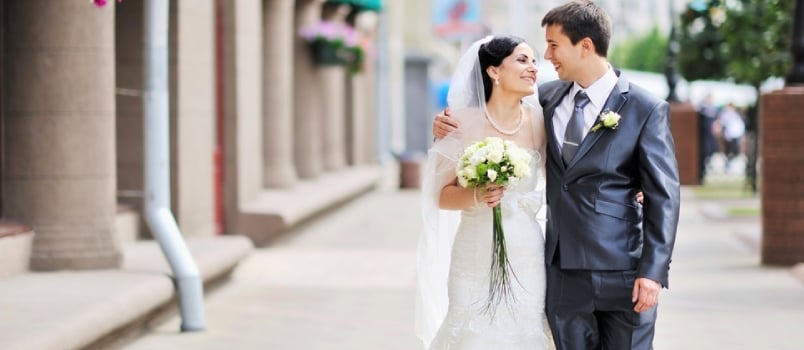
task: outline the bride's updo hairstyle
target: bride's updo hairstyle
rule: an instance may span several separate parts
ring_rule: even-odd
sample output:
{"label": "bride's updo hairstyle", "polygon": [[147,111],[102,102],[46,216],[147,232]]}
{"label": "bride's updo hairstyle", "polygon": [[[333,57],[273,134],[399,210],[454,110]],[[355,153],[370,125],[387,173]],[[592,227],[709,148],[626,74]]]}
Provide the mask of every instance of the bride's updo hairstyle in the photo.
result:
{"label": "bride's updo hairstyle", "polygon": [[487,72],[487,68],[491,66],[498,67],[505,58],[512,54],[515,48],[519,45],[524,42],[524,39],[515,36],[505,35],[496,35],[488,42],[479,46],[478,55],[486,103],[490,99],[492,90],[493,82]]}

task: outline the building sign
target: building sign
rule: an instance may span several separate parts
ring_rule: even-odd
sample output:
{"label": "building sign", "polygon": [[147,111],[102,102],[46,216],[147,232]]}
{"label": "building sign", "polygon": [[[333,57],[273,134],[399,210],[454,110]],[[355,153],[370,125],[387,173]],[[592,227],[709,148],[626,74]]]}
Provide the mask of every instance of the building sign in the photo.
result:
{"label": "building sign", "polygon": [[457,40],[474,38],[482,34],[483,28],[481,20],[481,0],[436,0],[432,2],[433,6],[433,22],[434,34],[439,37],[446,39],[453,39]]}

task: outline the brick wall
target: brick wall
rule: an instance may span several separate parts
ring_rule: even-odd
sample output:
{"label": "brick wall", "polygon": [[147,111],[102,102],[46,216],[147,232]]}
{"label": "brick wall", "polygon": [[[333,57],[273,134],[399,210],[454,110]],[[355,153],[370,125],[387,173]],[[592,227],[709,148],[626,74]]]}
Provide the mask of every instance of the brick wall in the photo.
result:
{"label": "brick wall", "polygon": [[695,185],[700,184],[698,177],[699,140],[698,121],[697,111],[690,103],[671,103],[671,128],[674,139],[679,170],[680,181],[682,185]]}
{"label": "brick wall", "polygon": [[782,90],[762,95],[760,102],[760,178],[762,213],[762,240],[761,259],[763,264],[774,265],[792,265],[804,261],[804,149],[804,119],[801,114],[804,109],[804,87],[788,87]]}

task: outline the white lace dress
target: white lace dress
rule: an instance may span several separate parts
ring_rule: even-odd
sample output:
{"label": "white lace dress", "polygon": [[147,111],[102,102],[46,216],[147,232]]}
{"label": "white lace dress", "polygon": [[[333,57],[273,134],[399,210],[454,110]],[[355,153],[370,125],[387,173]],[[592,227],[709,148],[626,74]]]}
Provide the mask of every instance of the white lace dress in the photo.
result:
{"label": "white lace dress", "polygon": [[493,319],[481,310],[488,296],[489,276],[492,251],[492,208],[481,205],[461,213],[461,220],[453,242],[448,281],[449,304],[446,317],[429,349],[448,349],[474,350],[503,349],[526,349],[530,350],[549,349],[549,337],[544,315],[545,286],[544,239],[537,215],[544,201],[544,180],[539,153],[533,152],[534,156],[531,164],[534,175],[508,187],[502,201],[502,215],[507,250],[512,269],[519,281],[511,280],[516,301],[510,309],[501,303]]}

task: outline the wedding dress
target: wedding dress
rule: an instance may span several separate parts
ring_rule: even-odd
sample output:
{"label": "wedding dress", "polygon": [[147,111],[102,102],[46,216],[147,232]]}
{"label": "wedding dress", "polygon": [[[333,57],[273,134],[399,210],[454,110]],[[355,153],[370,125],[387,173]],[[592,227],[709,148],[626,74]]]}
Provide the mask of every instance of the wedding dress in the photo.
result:
{"label": "wedding dress", "polygon": [[435,349],[521,349],[537,350],[548,348],[544,319],[545,278],[544,255],[544,240],[537,216],[544,199],[544,193],[540,188],[544,181],[539,153],[532,151],[532,176],[507,188],[501,205],[507,250],[512,269],[516,276],[511,282],[515,300],[511,305],[499,304],[493,318],[481,310],[488,296],[489,276],[492,247],[492,210],[483,204],[461,212],[460,222],[453,242],[448,282],[449,305],[447,314],[430,348]]}
{"label": "wedding dress", "polygon": [[[545,217],[541,210],[545,201],[544,154],[545,143],[543,113],[536,94],[521,99],[521,115],[525,122],[519,132],[498,134],[499,129],[489,122],[477,55],[479,47],[491,39],[487,37],[472,44],[459,61],[451,82],[448,101],[453,116],[460,124],[460,128],[434,143],[429,152],[422,178],[422,209],[424,229],[420,236],[417,254],[417,273],[416,332],[426,348],[436,350],[515,349],[540,350],[553,348],[544,314],[545,280],[543,223],[538,219]],[[455,179],[457,162],[467,146],[488,136],[495,136],[514,141],[518,146],[531,151],[531,176],[508,185],[500,204],[508,258],[515,277],[510,281],[515,300],[509,304],[499,303],[493,316],[484,310],[488,297],[492,254],[493,210],[483,203],[463,211],[441,210],[438,205],[441,189]]]}
{"label": "wedding dress", "polygon": [[479,109],[466,109],[453,112],[453,117],[460,122],[461,128],[432,146],[425,169],[422,188],[425,229],[420,239],[418,268],[419,274],[417,321],[417,332],[427,348],[436,350],[453,349],[467,350],[480,349],[524,349],[533,350],[550,349],[549,330],[544,317],[545,279],[543,223],[545,193],[544,160],[540,151],[523,145],[539,145],[543,151],[543,116],[540,107],[529,104],[523,104],[533,139],[519,139],[517,144],[531,153],[531,176],[512,183],[507,186],[500,204],[508,258],[515,277],[510,280],[514,298],[510,304],[500,303],[493,315],[484,311],[490,283],[489,274],[492,263],[492,209],[482,203],[463,211],[438,210],[438,198],[441,188],[455,177],[455,167],[464,149],[476,140],[495,135]]}

